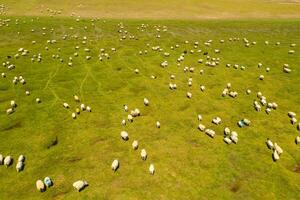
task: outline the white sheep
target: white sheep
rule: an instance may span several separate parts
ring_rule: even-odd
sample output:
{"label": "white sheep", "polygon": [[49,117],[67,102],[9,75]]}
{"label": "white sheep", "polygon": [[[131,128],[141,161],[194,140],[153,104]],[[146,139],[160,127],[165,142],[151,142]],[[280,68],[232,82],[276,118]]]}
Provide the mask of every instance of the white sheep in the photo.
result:
{"label": "white sheep", "polygon": [[87,106],[86,109],[89,113],[90,112],[92,111],[90,106]]}
{"label": "white sheep", "polygon": [[133,122],[133,117],[130,113],[127,117],[127,118],[129,122]]}
{"label": "white sheep", "polygon": [[230,131],[231,132],[229,128],[227,127],[225,127],[224,132],[225,137],[226,136],[230,135]]}
{"label": "white sheep", "polygon": [[24,155],[20,155],[18,158],[18,162],[24,162],[25,160],[25,156]]}
{"label": "white sheep", "polygon": [[8,115],[13,113],[15,110],[16,109],[10,108],[6,110],[6,112]]}
{"label": "white sheep", "polygon": [[36,181],[36,186],[37,190],[41,191],[39,192],[43,192],[47,189],[46,188],[44,184],[43,181],[39,180]]}
{"label": "white sheep", "polygon": [[149,173],[152,175],[154,175],[155,171],[154,165],[152,164],[150,164],[149,169]]}
{"label": "white sheep", "polygon": [[30,95],[30,91],[26,91],[25,93],[28,97]]}
{"label": "white sheep", "polygon": [[280,159],[278,152],[275,150],[274,150],[272,155],[273,157],[273,159],[275,162]]}
{"label": "white sheep", "polygon": [[84,111],[86,109],[85,104],[81,104],[80,107],[81,110]]}
{"label": "white sheep", "polygon": [[224,141],[225,143],[230,144],[232,143],[232,140],[230,138],[226,137],[225,136]]}
{"label": "white sheep", "polygon": [[298,123],[297,128],[298,131],[300,131],[300,123]]}
{"label": "white sheep", "polygon": [[77,95],[73,95],[75,101],[78,102],[80,101],[79,97]]}
{"label": "white sheep", "polygon": [[136,140],[134,140],[132,144],[132,148],[135,150],[138,149],[138,141]]}
{"label": "white sheep", "polygon": [[221,118],[219,117],[217,117],[213,119],[212,122],[213,123],[217,125],[219,125],[221,122]]}
{"label": "white sheep", "polygon": [[249,89],[248,88],[246,92],[248,95],[251,94],[251,90]]}
{"label": "white sheep", "polygon": [[282,148],[276,143],[274,143],[274,149],[277,151],[278,155],[282,154],[283,152]]}
{"label": "white sheep", "polygon": [[128,112],[128,106],[126,105],[124,105],[124,108],[125,112]]}
{"label": "white sheep", "polygon": [[206,129],[205,125],[201,124],[199,124],[198,127],[199,130],[203,132],[204,130],[205,132],[205,127]]}
{"label": "white sheep", "polygon": [[264,80],[264,75],[260,75],[259,78],[260,80]]}
{"label": "white sheep", "polygon": [[78,191],[80,192],[82,190],[87,186],[88,186],[88,185],[87,181],[81,180],[79,180],[73,183],[73,187]]}
{"label": "white sheep", "polygon": [[203,93],[205,89],[205,87],[206,86],[202,85],[201,84],[200,89]]}
{"label": "white sheep", "polygon": [[266,142],[267,146],[269,149],[273,149],[274,147],[273,143],[268,137]]}
{"label": "white sheep", "polygon": [[14,100],[11,100],[10,104],[12,108],[18,107],[17,106],[17,105]]}
{"label": "white sheep", "polygon": [[295,139],[295,143],[298,144],[300,143],[300,136],[297,136]]}
{"label": "white sheep", "polygon": [[40,98],[36,98],[36,102],[38,103],[42,103],[41,102]]}
{"label": "white sheep", "polygon": [[295,118],[296,117],[296,113],[290,111],[289,113],[288,111],[288,116],[291,118]]}
{"label": "white sheep", "polygon": [[192,98],[192,93],[188,92],[187,91],[186,95],[188,98]]}
{"label": "white sheep", "polygon": [[63,103],[63,107],[65,108],[69,108],[69,104],[67,103]]}
{"label": "white sheep", "polygon": [[16,171],[19,172],[23,170],[24,164],[23,162],[18,162],[16,166]]}
{"label": "white sheep", "polygon": [[206,134],[213,138],[214,138],[215,134],[215,131],[214,131],[210,129],[206,129],[205,132]]}
{"label": "white sheep", "polygon": [[144,98],[144,105],[147,106],[149,105],[149,100],[146,98]]}
{"label": "white sheep", "polygon": [[159,128],[161,127],[159,126],[161,126],[159,121],[156,122],[156,127]]}
{"label": "white sheep", "polygon": [[147,153],[145,149],[142,149],[141,152],[141,158],[142,160],[146,160],[147,158]]}
{"label": "white sheep", "polygon": [[72,118],[75,119],[76,119],[76,113],[73,112],[72,114]]}
{"label": "white sheep", "polygon": [[202,117],[199,113],[198,116],[198,121],[202,121]]}
{"label": "white sheep", "polygon": [[291,124],[296,124],[297,122],[297,120],[294,116],[293,118],[291,118],[290,122],[291,120]]}
{"label": "white sheep", "polygon": [[119,162],[116,158],[112,163],[111,167],[114,172],[119,168]]}
{"label": "white sheep", "polygon": [[3,165],[3,162],[4,158],[2,154],[0,154],[0,165]]}
{"label": "white sheep", "polygon": [[122,139],[126,141],[127,140],[129,139],[128,133],[125,131],[121,131],[121,133],[120,134]]}
{"label": "white sheep", "polygon": [[6,156],[8,157],[5,157],[4,161],[4,165],[7,167],[11,165],[12,163],[12,157],[10,156]]}
{"label": "white sheep", "polygon": [[122,126],[125,126],[126,124],[126,120],[124,118],[121,123]]}
{"label": "white sheep", "polygon": [[230,139],[236,144],[238,141],[238,137],[237,133],[233,131],[231,134]]}

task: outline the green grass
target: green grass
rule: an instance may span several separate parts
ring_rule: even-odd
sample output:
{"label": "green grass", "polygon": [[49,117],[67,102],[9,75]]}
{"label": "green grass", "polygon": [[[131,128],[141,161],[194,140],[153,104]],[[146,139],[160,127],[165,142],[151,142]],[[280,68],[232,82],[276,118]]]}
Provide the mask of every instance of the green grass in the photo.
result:
{"label": "green grass", "polygon": [[[299,133],[289,122],[287,111],[299,112],[300,98],[299,94],[300,66],[299,52],[300,38],[300,20],[230,21],[175,21],[123,20],[123,24],[129,35],[134,35],[139,39],[119,41],[118,24],[120,20],[96,21],[94,28],[90,19],[77,22],[73,19],[59,18],[19,18],[19,25],[15,24],[15,17],[11,17],[10,25],[0,27],[0,57],[2,62],[7,61],[7,56],[16,54],[20,46],[30,51],[29,56],[9,59],[17,67],[10,71],[1,66],[1,71],[6,73],[8,77],[0,79],[0,153],[4,155],[12,155],[15,161],[20,153],[26,155],[26,165],[24,171],[17,173],[14,164],[8,168],[0,165],[0,191],[1,199],[299,199],[300,177],[294,170],[300,163],[299,146],[295,145],[294,140]],[[187,54],[185,60],[180,67],[176,67],[176,59],[185,50],[192,50],[194,41],[199,41],[202,52],[207,51],[211,57],[221,57],[220,65],[213,68],[197,63],[198,58],[205,58],[202,53]],[[252,105],[258,91],[262,91],[268,100],[278,102],[279,108],[267,116],[264,111],[256,112]],[[279,144],[285,151],[277,163],[272,162],[271,151],[265,146],[265,141],[268,137]],[[78,94],[84,104],[92,106],[92,113],[82,112],[75,121],[70,116],[78,104],[73,100],[73,94]],[[123,110],[123,104],[127,104],[130,109],[139,108],[142,115],[123,128],[120,121],[128,115]],[[226,145],[223,141],[223,129],[227,126],[239,133],[239,144]],[[216,137],[212,139],[197,130],[197,113],[203,114],[203,124],[216,130]],[[54,186],[42,194],[35,189],[35,180],[50,176],[54,182]],[[235,99],[220,96],[228,81],[233,89],[239,92],[239,96]],[[79,179],[87,180],[91,185],[79,193],[73,189],[72,183]],[[175,92],[168,89],[170,74],[175,74],[178,88]],[[252,122],[251,126],[241,129],[235,124],[242,118],[249,118]],[[10,100],[15,100],[18,105],[16,112],[7,116],[5,112],[9,106]],[[97,57],[101,48],[105,48],[110,55],[110,59],[100,62]],[[22,75],[27,81],[26,85],[12,85],[12,77]],[[160,32],[161,38],[156,38],[155,25],[167,25],[168,32]],[[110,165],[115,158],[120,159],[120,169],[115,173],[111,172]],[[245,71],[225,67],[226,63],[237,63],[246,67]],[[245,37],[258,44],[247,49],[241,40]],[[124,129],[128,131],[130,140],[124,143],[120,138],[120,132]],[[31,63],[32,55],[42,53],[42,63]],[[292,73],[288,74],[282,73],[282,66],[285,62],[291,65]],[[145,162],[140,159],[140,151],[143,147],[147,150],[149,157]],[[211,121],[214,116],[222,117],[222,124],[218,126],[212,125]],[[149,163],[154,163],[157,173],[153,176],[148,174]],[[132,151],[131,144],[134,139],[139,140],[139,151]],[[195,66],[195,73],[183,73],[184,66]],[[294,56],[288,53],[291,43],[296,43]],[[164,49],[161,53],[152,51],[151,47],[158,45]],[[150,26],[143,32],[136,29],[143,23]],[[164,69],[160,67],[160,63],[167,59],[170,65]],[[65,60],[64,64],[51,57],[57,54]],[[209,39],[213,40],[212,47],[206,47],[202,44]],[[78,58],[73,55],[76,44],[80,46]],[[66,66],[69,56],[73,57],[73,67]],[[150,100],[150,107],[143,106],[144,96]],[[71,110],[63,109],[62,102],[69,102]],[[193,86],[188,88],[187,81],[189,77],[193,77]],[[229,42],[229,37],[239,37],[241,41]],[[192,99],[187,99],[185,95],[187,91],[191,91],[193,95]],[[155,123],[158,119],[161,123],[161,129],[155,129]],[[139,50],[148,50],[148,55],[138,55]],[[80,42],[85,35],[88,39],[86,46]],[[206,92],[201,92],[199,88],[201,84],[206,85]],[[47,40],[57,39],[57,44],[47,44]],[[260,73],[265,75],[265,81],[257,80]],[[35,104],[35,97],[41,98],[42,104]],[[57,136],[58,142],[56,146],[50,146]],[[162,52],[169,52],[171,57],[165,58]],[[137,76],[133,71],[136,67],[141,71]],[[244,93],[249,88],[253,91],[249,96]],[[221,54],[215,54],[213,49],[221,49]],[[86,61],[85,55],[91,55],[93,59]],[[65,41],[61,39],[64,34],[70,35]],[[153,74],[158,76],[157,80],[149,79]],[[31,91],[31,96],[24,95],[27,89]],[[91,53],[84,52],[84,48],[91,48]],[[263,63],[263,68],[256,68],[259,62]],[[170,50],[176,44],[180,44],[179,48]],[[110,51],[113,46],[118,50],[114,53]],[[204,76],[199,74],[200,69],[204,69]],[[219,43],[219,39],[225,39],[225,44]],[[266,67],[272,68],[269,73],[265,72]],[[265,39],[269,41],[269,46],[264,44]],[[278,41],[282,43],[278,46],[274,45]],[[184,45],[185,39],[191,42]],[[43,32],[42,27],[48,28]],[[47,52],[45,46],[50,47]]]}
{"label": "green grass", "polygon": [[60,15],[69,16],[73,13],[82,17],[98,17],[103,18],[126,19],[130,18],[139,19],[208,19],[233,19],[263,18],[300,18],[300,4],[299,0],[215,0],[211,1],[205,0],[141,0],[137,1],[127,0],[91,0],[87,1],[83,0],[66,0],[62,1],[56,0],[21,0],[17,1],[13,0],[5,0],[5,4],[8,8],[7,12],[12,15],[53,15],[54,12],[61,11]]}

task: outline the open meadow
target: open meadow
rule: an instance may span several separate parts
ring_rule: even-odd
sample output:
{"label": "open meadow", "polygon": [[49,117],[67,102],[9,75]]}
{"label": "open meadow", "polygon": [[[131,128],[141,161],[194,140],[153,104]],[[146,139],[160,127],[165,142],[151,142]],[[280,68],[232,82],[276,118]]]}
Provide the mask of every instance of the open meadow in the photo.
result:
{"label": "open meadow", "polygon": [[[141,7],[128,3],[128,16],[121,14],[115,16],[116,10],[103,16],[96,13],[112,6],[117,10],[126,9],[124,4],[114,7],[114,1],[103,1],[105,9],[94,0],[87,4],[77,1],[66,1],[61,12],[55,13],[60,8],[54,1],[30,1],[16,5],[14,1],[7,0],[8,11],[0,15],[0,139],[0,178],[0,199],[245,199],[300,199],[300,123],[296,120],[300,113],[300,32],[299,3],[280,4],[269,1],[272,5],[266,9],[259,7],[258,12],[264,10],[264,19],[256,19],[254,11],[248,13],[239,8],[233,14],[226,6],[223,13],[232,13],[225,18],[209,13],[197,17],[199,1],[189,1],[184,7],[195,8],[190,17],[182,17],[175,11],[168,17],[159,17],[151,11],[143,13]],[[49,176],[54,184],[43,192],[37,191],[36,182]],[[79,180],[88,181],[88,186],[78,193],[72,184]],[[19,155],[25,155],[24,165],[20,172],[15,171]],[[168,5],[171,1],[153,1],[152,6]],[[112,162],[117,159],[119,163],[117,170],[112,170]],[[146,149],[147,159],[141,159],[141,149]],[[267,4],[248,0],[245,5]],[[4,158],[10,155],[13,160],[6,166]],[[222,1],[217,1],[213,6],[224,8]],[[138,140],[138,149],[133,149],[132,142]],[[290,15],[281,13],[278,8],[284,8]],[[67,7],[82,4],[83,9]],[[43,7],[42,12],[33,9]],[[183,15],[188,10],[181,9]],[[22,8],[29,12],[23,14]]]}

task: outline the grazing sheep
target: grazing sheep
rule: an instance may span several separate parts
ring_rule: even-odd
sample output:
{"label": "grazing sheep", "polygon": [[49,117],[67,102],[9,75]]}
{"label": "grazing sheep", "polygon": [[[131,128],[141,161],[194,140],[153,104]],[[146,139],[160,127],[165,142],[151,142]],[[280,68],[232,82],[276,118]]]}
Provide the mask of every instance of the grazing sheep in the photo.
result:
{"label": "grazing sheep", "polygon": [[121,133],[120,134],[122,139],[126,141],[129,139],[128,133],[125,131],[121,131]]}
{"label": "grazing sheep", "polygon": [[274,147],[273,143],[268,137],[266,142],[267,146],[269,149],[273,149]]}
{"label": "grazing sheep", "polygon": [[72,114],[72,118],[75,119],[76,119],[76,113],[73,112]]}
{"label": "grazing sheep", "polygon": [[27,91],[24,93],[28,96],[31,94],[29,93],[31,92]]}
{"label": "grazing sheep", "polygon": [[202,85],[201,84],[200,89],[203,93],[205,89],[205,87],[206,86]]}
{"label": "grazing sheep", "polygon": [[128,106],[127,105],[123,105],[124,107],[125,112],[128,112]]}
{"label": "grazing sheep", "polygon": [[219,125],[221,122],[221,118],[219,117],[217,117],[213,119],[212,122],[213,123],[217,125]]}
{"label": "grazing sheep", "polygon": [[300,131],[300,122],[297,126],[297,130]]}
{"label": "grazing sheep", "polygon": [[207,129],[206,128],[205,133],[211,137],[212,138],[214,138],[215,134],[215,131],[211,130],[212,129]]}
{"label": "grazing sheep", "polygon": [[203,132],[204,130],[205,132],[205,128],[206,128],[203,124],[199,124],[198,127],[199,130]]}
{"label": "grazing sheep", "polygon": [[73,95],[75,101],[78,102],[80,101],[79,97],[77,95]]}
{"label": "grazing sheep", "polygon": [[129,122],[133,122],[133,117],[130,113],[127,117]]}
{"label": "grazing sheep", "polygon": [[142,149],[141,152],[141,158],[142,160],[146,160],[147,158],[147,153],[145,149]]}
{"label": "grazing sheep", "polygon": [[137,74],[139,74],[139,69],[135,69],[134,72]]}
{"label": "grazing sheep", "polygon": [[280,159],[278,152],[275,150],[274,150],[272,155],[273,157],[273,159],[275,162]]}
{"label": "grazing sheep", "polygon": [[16,108],[17,106],[17,105],[14,100],[11,100],[10,104],[12,108]]}
{"label": "grazing sheep", "polygon": [[236,132],[232,131],[231,134],[230,139],[236,144],[238,141],[238,134]]}
{"label": "grazing sheep", "polygon": [[125,126],[126,124],[126,120],[124,118],[121,123],[122,126]]}
{"label": "grazing sheep", "polygon": [[152,164],[150,164],[149,169],[149,173],[152,175],[154,175],[155,171],[154,165]]}
{"label": "grazing sheep", "polygon": [[187,91],[186,95],[189,99],[192,98],[192,93],[188,92]]}
{"label": "grazing sheep", "polygon": [[138,141],[136,140],[134,140],[132,144],[132,148],[135,150],[139,149],[138,148]]}
{"label": "grazing sheep", "polygon": [[67,103],[63,103],[63,107],[65,108],[69,108],[69,104]]}
{"label": "grazing sheep", "polygon": [[79,192],[85,188],[87,185],[88,187],[88,183],[86,181],[82,180],[79,180],[73,183],[73,187]]}
{"label": "grazing sheep", "polygon": [[274,143],[274,149],[277,151],[278,155],[282,154],[283,152],[282,148],[276,143]]}
{"label": "grazing sheep", "polygon": [[268,114],[270,114],[271,110],[270,108],[266,108],[265,112]]}
{"label": "grazing sheep", "polygon": [[45,177],[44,179],[44,183],[48,188],[52,186],[53,184],[52,179],[51,181],[50,177]]}
{"label": "grazing sheep", "polygon": [[18,162],[16,166],[16,171],[19,172],[23,170],[24,164],[23,162]]}
{"label": "grazing sheep", "polygon": [[300,136],[297,136],[295,139],[295,143],[298,144],[300,143]]}
{"label": "grazing sheep", "polygon": [[86,109],[88,112],[91,112],[91,107],[89,106],[87,106]]}
{"label": "grazing sheep", "polygon": [[36,102],[38,103],[42,103],[41,102],[40,98],[36,98]]}
{"label": "grazing sheep", "polygon": [[225,137],[226,136],[230,135],[230,131],[231,132],[229,128],[227,127],[225,127],[224,132]]}
{"label": "grazing sheep", "polygon": [[132,118],[133,117],[141,116],[140,115],[140,110],[137,108],[131,111]]}
{"label": "grazing sheep", "polygon": [[198,121],[202,121],[202,117],[199,113],[198,116]]}
{"label": "grazing sheep", "polygon": [[80,107],[81,110],[84,111],[86,109],[85,104],[81,104]]}
{"label": "grazing sheep", "polygon": [[295,118],[296,117],[296,113],[290,111],[289,113],[288,111],[288,116],[291,118]]}
{"label": "grazing sheep", "polygon": [[223,139],[225,143],[230,144],[232,143],[232,140],[230,138],[226,137]]}
{"label": "grazing sheep", "polygon": [[12,163],[12,157],[10,156],[6,156],[8,157],[5,157],[4,161],[4,165],[7,167],[11,165]]}
{"label": "grazing sheep", "polygon": [[246,92],[248,95],[251,94],[251,90],[249,89],[248,88]]}
{"label": "grazing sheep", "polygon": [[156,122],[156,127],[159,128],[161,127],[159,126],[161,126],[159,121]]}
{"label": "grazing sheep", "polygon": [[43,192],[47,189],[46,188],[44,184],[43,181],[39,180],[36,181],[36,186],[37,190],[41,191],[39,192]]}
{"label": "grazing sheep", "polygon": [[18,158],[18,162],[24,162],[25,160],[25,156],[24,155],[20,155]]}
{"label": "grazing sheep", "polygon": [[264,80],[264,75],[260,75],[259,78],[260,80]]}
{"label": "grazing sheep", "polygon": [[116,158],[112,163],[111,167],[114,172],[119,168],[119,162]]}
{"label": "grazing sheep", "polygon": [[291,124],[293,124],[293,125],[297,123],[297,119],[294,117],[292,118],[291,118],[290,122],[291,120]]}
{"label": "grazing sheep", "polygon": [[6,112],[8,115],[13,113],[15,110],[16,109],[10,108],[6,110]]}
{"label": "grazing sheep", "polygon": [[146,98],[144,98],[144,105],[147,106],[149,105],[149,100]]}

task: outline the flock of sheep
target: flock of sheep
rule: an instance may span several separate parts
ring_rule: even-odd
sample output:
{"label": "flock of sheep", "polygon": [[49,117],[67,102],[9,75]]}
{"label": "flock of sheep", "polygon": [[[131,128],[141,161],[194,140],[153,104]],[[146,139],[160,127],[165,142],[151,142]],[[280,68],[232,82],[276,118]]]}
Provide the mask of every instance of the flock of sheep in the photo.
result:
{"label": "flock of sheep", "polygon": [[[278,108],[277,102],[268,101],[262,93],[257,91],[257,100],[254,101],[254,109],[259,112],[264,106],[266,114],[270,114],[274,110]],[[127,116],[121,122],[121,126],[125,127],[129,123],[133,123],[141,114],[140,109],[135,108],[130,111],[127,105],[123,105]],[[77,95],[73,95],[74,99],[77,104],[71,115],[73,119],[77,118],[82,111],[92,112],[91,107],[82,103]],[[238,133],[227,126],[224,130],[224,137],[223,139],[226,144],[238,144]],[[221,65],[221,58],[217,57],[213,57],[204,52],[206,59],[199,59],[197,63],[203,63],[208,67],[215,67]],[[268,137],[266,143],[267,147],[273,151],[272,155],[275,162],[279,160],[283,150],[277,143],[273,143]],[[48,176],[43,180],[36,180],[36,188],[42,192],[53,185],[52,181]],[[238,98],[238,92],[232,88],[231,83],[227,83],[226,87],[222,91],[221,96],[225,98],[228,96],[232,98]],[[117,49],[113,47],[109,50],[101,49],[97,59],[101,62],[105,59],[110,59],[110,52],[115,53]],[[200,123],[198,129],[213,139],[217,133],[212,128],[206,128],[206,124]],[[118,24],[120,37],[120,41],[128,39],[135,39],[135,36],[127,34],[123,24]],[[14,56],[15,60],[21,57],[29,57],[30,51],[24,48],[19,48],[17,52]],[[85,180],[79,180],[73,183],[73,187],[79,191],[83,190],[89,183]],[[23,171],[25,164],[25,157],[20,154],[16,167],[17,172]],[[15,100],[11,100],[10,104],[5,112],[10,115],[17,111],[17,104]],[[0,165],[4,164],[7,167],[12,164],[12,156],[3,157],[0,153]],[[21,75],[14,77],[12,81],[14,85],[20,84],[23,85],[27,84],[25,78]],[[297,124],[296,114],[293,112],[287,112],[292,124],[298,126],[296,127],[300,132],[300,123]],[[177,89],[176,78],[173,73],[170,77],[169,89],[173,91]],[[70,56],[67,62],[67,66],[74,67],[72,59],[78,56],[79,46],[75,46],[76,52]],[[249,119],[244,118],[237,122],[238,127],[250,126],[251,123]],[[182,65],[188,52],[185,51],[176,59],[178,67]],[[114,159],[111,165],[111,169],[115,172],[120,167],[120,163],[119,159]],[[123,129],[120,134],[122,140],[126,143],[130,140],[128,132]],[[202,52],[199,48],[199,42],[195,42],[191,45],[195,48],[189,51],[190,54]],[[5,61],[2,66],[11,71],[16,67],[11,61]],[[32,55],[31,62],[43,62],[42,54]],[[148,152],[143,147],[140,152],[140,158],[145,162],[148,157]],[[165,50],[158,46],[150,46],[150,44],[145,44],[149,49],[155,52],[162,52]],[[140,145],[136,137],[132,142],[131,148],[136,152]],[[189,67],[185,66],[182,73],[188,73],[192,74],[196,71],[195,67]],[[228,64],[224,67],[245,70],[246,68],[237,64]],[[157,36],[155,37],[160,38],[159,32],[167,32],[167,27],[156,26]],[[210,121],[217,126],[222,123],[222,119],[218,115]],[[149,174],[154,175],[156,171],[153,163],[149,163]],[[244,37],[245,48],[256,44],[256,42],[251,42]],[[288,73],[292,72],[288,64],[283,64],[283,72]],[[163,68],[167,68],[170,64],[165,60],[159,64]],[[57,59],[64,64],[64,60],[58,55],[52,55],[52,59]],[[137,30],[145,31],[149,25],[142,24]],[[186,83],[190,88],[193,84],[193,79],[191,76]],[[148,98],[143,99],[144,106],[151,106]],[[205,46],[212,46],[214,40],[209,40],[204,43]],[[61,104],[66,109],[72,108],[66,101]],[[199,91],[203,92],[207,91],[205,85],[200,85]],[[55,44],[57,40],[47,40],[47,45]],[[147,54],[149,50],[142,50],[137,53],[140,55]],[[192,92],[186,91],[186,97],[192,99]],[[172,50],[180,48],[180,44],[176,44],[170,48]],[[87,43],[87,37],[84,36],[81,42],[83,45]],[[159,121],[155,121],[155,125],[158,130],[161,126]],[[220,49],[215,49],[214,52],[216,56],[221,53]],[[164,52],[163,57],[170,57],[170,52]],[[300,143],[300,136],[297,136],[295,140],[296,144]],[[94,59],[90,54],[85,57],[86,60]],[[229,38],[229,41],[236,41],[241,40],[238,38]],[[137,67],[134,71],[135,75],[141,73]],[[245,92],[249,96],[252,91],[248,88]],[[202,122],[202,115],[198,114],[198,121]],[[64,35],[61,40],[66,40],[70,35]],[[92,49],[84,48],[85,53],[89,53]],[[259,75],[258,80],[264,80],[264,75]],[[36,96],[36,103],[41,103],[41,99]],[[204,69],[199,70],[200,75],[204,75]],[[25,93],[27,96],[32,94],[27,89]],[[156,75],[151,75],[150,79],[156,79]],[[6,73],[1,73],[3,78],[7,77]],[[291,50],[287,53],[294,54],[295,50]],[[52,13],[60,13],[52,10],[48,11]],[[261,68],[263,64],[259,63],[257,67]],[[42,31],[49,30],[43,26]],[[270,72],[270,68],[266,68],[266,72]],[[220,43],[224,43],[226,40],[220,40]],[[184,44],[189,44],[189,41],[184,41]],[[297,44],[291,44],[291,47],[295,47]],[[264,44],[269,45],[268,40]],[[45,49],[47,52],[48,48],[46,45]],[[37,41],[32,41],[33,45]],[[51,28],[50,31],[54,32]],[[31,31],[34,32],[33,28]]]}

